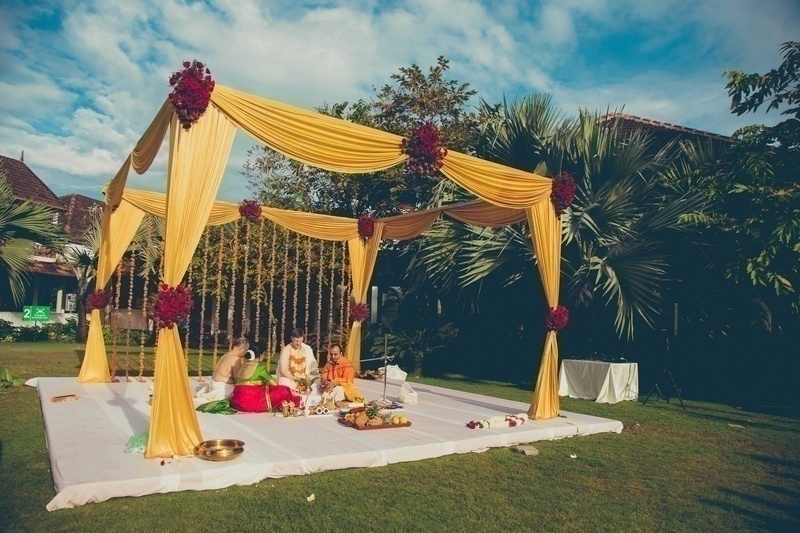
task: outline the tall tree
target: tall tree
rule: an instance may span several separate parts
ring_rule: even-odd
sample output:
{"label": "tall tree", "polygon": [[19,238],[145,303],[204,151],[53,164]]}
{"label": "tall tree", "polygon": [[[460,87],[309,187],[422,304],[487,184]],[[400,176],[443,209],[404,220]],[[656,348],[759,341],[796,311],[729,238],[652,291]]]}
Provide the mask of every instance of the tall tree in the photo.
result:
{"label": "tall tree", "polygon": [[[616,123],[604,123],[597,114],[581,111],[576,119],[565,119],[545,95],[534,95],[512,102],[505,102],[493,120],[491,109],[485,111],[489,119],[482,136],[486,156],[516,168],[552,175],[567,171],[576,177],[578,192],[575,203],[565,216],[564,252],[567,302],[599,321],[611,311],[610,318],[619,335],[631,338],[638,322],[651,326],[661,311],[662,293],[666,281],[673,234],[684,231],[683,216],[696,212],[705,203],[700,195],[671,190],[662,175],[669,162],[666,149],[652,154],[649,137],[641,133],[624,135]],[[534,257],[527,224],[494,230],[470,227],[445,221],[429,234],[416,259],[415,265],[425,265],[429,276],[451,286],[466,287],[500,273],[499,283],[511,284],[535,273],[532,268]],[[450,256],[457,265],[455,274],[442,266],[442,255]]]}
{"label": "tall tree", "polygon": [[[725,178],[715,182],[716,193],[725,201],[725,214],[714,222],[717,228],[729,236],[731,256],[727,263],[727,274],[737,282],[764,288],[783,301],[788,301],[795,312],[800,311],[800,294],[797,290],[800,278],[800,42],[786,42],[782,46],[783,61],[780,66],[762,75],[731,71],[726,72],[732,112],[739,115],[756,111],[766,105],[767,112],[775,110],[787,118],[774,126],[754,125],[740,129],[734,135],[736,141],[727,168],[720,169]],[[771,297],[762,294],[766,301]]]}
{"label": "tall tree", "polygon": [[[289,160],[266,147],[258,146],[250,150],[244,173],[250,180],[251,189],[266,204],[281,207],[352,216],[368,211],[383,216],[414,209],[427,204],[437,183],[442,179],[438,176],[420,176],[407,173],[401,166],[368,175],[339,174],[318,170]],[[459,151],[474,152],[478,131],[478,123],[474,113],[468,110],[468,103],[475,93],[467,83],[460,83],[447,77],[450,67],[448,59],[439,56],[436,65],[429,68],[427,74],[417,65],[401,68],[371,99],[321,105],[316,111],[407,137],[415,127],[425,122],[431,122],[440,129],[447,147]]]}

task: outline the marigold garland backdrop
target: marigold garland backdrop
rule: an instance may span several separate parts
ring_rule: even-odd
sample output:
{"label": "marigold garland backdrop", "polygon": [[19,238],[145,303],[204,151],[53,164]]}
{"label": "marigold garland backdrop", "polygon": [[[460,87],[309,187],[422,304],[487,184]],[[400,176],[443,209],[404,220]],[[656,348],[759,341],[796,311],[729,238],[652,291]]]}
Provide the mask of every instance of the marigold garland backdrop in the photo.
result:
{"label": "marigold garland backdrop", "polygon": [[[224,224],[241,218],[240,205],[215,201],[236,129],[241,129],[273,149],[297,161],[331,171],[358,174],[382,170],[404,162],[403,137],[218,86],[213,86],[208,107],[189,129],[180,123],[169,98],[108,186],[96,290],[104,289],[146,213],[166,218],[164,284],[179,286],[206,226]],[[307,237],[348,243],[354,302],[364,304],[381,239],[409,239],[427,230],[442,213],[463,222],[489,226],[499,226],[528,220],[548,305],[557,308],[560,282],[561,220],[552,203],[553,183],[552,179],[443,149],[439,172],[483,200],[376,220],[371,237],[363,239],[356,219],[282,210],[261,206],[262,217]],[[178,329],[166,328],[158,332],[153,408],[146,458],[191,454],[194,446],[203,440],[195,414]],[[548,332],[529,416],[534,419],[553,419],[558,413],[557,376],[558,350],[555,330]],[[110,382],[103,340],[100,311],[93,310],[86,350],[78,381]],[[146,172],[159,150],[169,128],[170,145],[166,195],[124,188],[131,166],[140,174]],[[358,369],[360,361],[360,322],[353,321],[346,355]]]}

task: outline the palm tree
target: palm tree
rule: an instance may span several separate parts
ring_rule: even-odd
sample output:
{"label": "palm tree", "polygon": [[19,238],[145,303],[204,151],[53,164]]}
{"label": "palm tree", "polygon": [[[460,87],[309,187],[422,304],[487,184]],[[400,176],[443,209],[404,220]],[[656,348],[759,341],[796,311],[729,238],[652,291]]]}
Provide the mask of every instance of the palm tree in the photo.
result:
{"label": "palm tree", "polygon": [[[653,154],[650,138],[641,133],[623,134],[615,121],[604,123],[596,113],[581,111],[575,120],[565,118],[554,108],[548,95],[534,95],[506,104],[495,113],[484,104],[486,124],[482,132],[483,156],[513,167],[552,176],[565,170],[575,176],[578,192],[572,207],[564,216],[564,264],[566,299],[569,305],[598,312],[612,310],[615,330],[619,336],[633,337],[635,324],[642,322],[651,327],[660,311],[671,246],[675,235],[683,230],[685,217],[702,209],[705,200],[699,195],[674,189],[665,177],[666,170],[675,168],[670,146]],[[413,265],[443,289],[468,288],[488,281],[508,285],[531,273],[531,260],[535,258],[526,223],[499,229],[479,228],[442,220],[429,232],[417,251]],[[459,199],[457,194],[439,189],[446,198]]]}
{"label": "palm tree", "polygon": [[58,252],[63,244],[63,231],[54,223],[55,211],[44,206],[26,201],[20,202],[14,199],[12,190],[6,178],[6,173],[0,168],[0,283],[7,284],[10,289],[15,305],[20,305],[24,298],[29,279],[26,269],[30,258],[37,244]]}
{"label": "palm tree", "polygon": [[76,305],[77,317],[76,342],[82,343],[86,341],[86,300],[87,294],[96,274],[98,253],[100,248],[102,224],[102,211],[96,210],[91,215],[91,221],[88,228],[82,236],[77,246],[70,246],[65,252],[65,258],[75,274],[77,281],[77,300]]}

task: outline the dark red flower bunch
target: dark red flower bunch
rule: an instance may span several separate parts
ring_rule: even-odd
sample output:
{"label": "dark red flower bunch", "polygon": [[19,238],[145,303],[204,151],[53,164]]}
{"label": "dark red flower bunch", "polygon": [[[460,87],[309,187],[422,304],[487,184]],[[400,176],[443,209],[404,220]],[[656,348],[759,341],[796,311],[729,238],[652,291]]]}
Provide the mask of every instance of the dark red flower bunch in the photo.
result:
{"label": "dark red flower bunch", "polygon": [[442,139],[438,128],[429,121],[413,129],[410,138],[403,138],[401,152],[409,156],[405,163],[406,170],[413,174],[425,176],[432,176],[442,167],[444,159],[447,154],[447,149],[442,146]]}
{"label": "dark red flower bunch", "polygon": [[375,216],[366,213],[361,215],[358,221],[358,233],[362,239],[367,240],[374,235]]}
{"label": "dark red flower bunch", "polygon": [[573,203],[575,195],[576,187],[575,181],[569,173],[562,172],[553,178],[552,189],[550,197],[555,209],[556,215],[561,215]]}
{"label": "dark red flower bunch", "polygon": [[91,294],[87,299],[87,308],[90,312],[95,309],[101,309],[106,307],[110,303],[111,299],[111,295],[110,291],[106,290],[101,290]]}
{"label": "dark red flower bunch", "polygon": [[369,309],[365,303],[358,303],[350,308],[350,318],[357,322],[362,322],[369,317]]}
{"label": "dark red flower bunch", "polygon": [[193,304],[192,291],[180,285],[172,287],[166,284],[162,284],[157,294],[152,297],[148,309],[148,317],[156,323],[160,329],[167,328],[173,328],[175,324],[180,322],[190,314]]}
{"label": "dark red flower bunch", "polygon": [[466,424],[468,428],[473,429],[475,429],[479,427],[479,426],[478,422],[474,421],[471,421]]}
{"label": "dark red flower bunch", "polygon": [[260,203],[256,200],[244,200],[239,207],[239,212],[241,216],[252,222],[258,221],[261,217],[261,207]]}
{"label": "dark red flower bunch", "polygon": [[509,425],[509,427],[514,427],[518,425],[516,418],[516,417],[511,416],[507,416],[506,419]]}
{"label": "dark red flower bunch", "polygon": [[546,326],[548,331],[559,331],[567,325],[569,321],[569,311],[564,305],[560,305],[554,308],[550,308],[550,312],[546,319]]}
{"label": "dark red flower bunch", "polygon": [[169,96],[174,108],[183,127],[188,130],[202,115],[207,108],[210,100],[211,93],[214,89],[215,83],[211,76],[209,69],[201,62],[195,60],[191,62],[183,61],[183,70],[173,73],[168,83],[174,88]]}

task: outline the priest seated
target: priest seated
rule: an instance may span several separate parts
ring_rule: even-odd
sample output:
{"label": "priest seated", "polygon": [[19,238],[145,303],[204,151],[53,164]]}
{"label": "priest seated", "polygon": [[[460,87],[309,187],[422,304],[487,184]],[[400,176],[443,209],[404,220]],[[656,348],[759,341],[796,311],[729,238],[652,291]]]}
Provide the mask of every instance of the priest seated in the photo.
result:
{"label": "priest seated", "polygon": [[321,373],[320,385],[322,390],[323,396],[327,396],[335,402],[347,401],[354,401],[359,395],[354,383],[355,370],[353,365],[346,357],[342,356],[341,347],[338,343],[330,346],[328,360]]}

